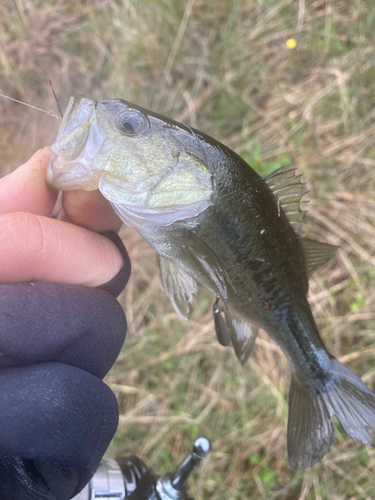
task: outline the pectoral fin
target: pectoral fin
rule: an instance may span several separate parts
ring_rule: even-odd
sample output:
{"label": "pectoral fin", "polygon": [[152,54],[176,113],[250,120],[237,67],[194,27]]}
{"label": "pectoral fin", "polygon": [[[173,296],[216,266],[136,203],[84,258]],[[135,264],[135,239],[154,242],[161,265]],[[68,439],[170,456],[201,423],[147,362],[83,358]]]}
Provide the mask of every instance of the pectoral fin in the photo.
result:
{"label": "pectoral fin", "polygon": [[172,261],[163,257],[159,257],[159,261],[161,274],[161,281],[165,294],[169,297],[176,312],[184,319],[186,319],[189,312],[189,308],[188,304],[193,300],[193,294],[197,294],[197,288],[196,281]]}
{"label": "pectoral fin", "polygon": [[232,286],[228,276],[219,259],[213,250],[186,226],[180,225],[138,229],[139,234],[156,250],[160,258],[162,281],[166,294],[170,297],[175,308],[179,315],[186,318],[187,310],[187,304],[191,299],[192,294],[196,292],[195,282],[199,283],[226,303],[228,295],[227,287]]}
{"label": "pectoral fin", "polygon": [[185,248],[189,251],[191,255],[204,270],[205,278],[208,278],[226,304],[227,300],[227,283],[231,282],[219,259],[212,249],[197,236],[192,232],[190,230],[188,236],[183,243],[183,248]]}
{"label": "pectoral fin", "polygon": [[309,278],[315,270],[327,262],[334,254],[339,247],[328,244],[319,242],[305,238],[301,238],[300,240],[302,244],[305,260],[307,272]]}

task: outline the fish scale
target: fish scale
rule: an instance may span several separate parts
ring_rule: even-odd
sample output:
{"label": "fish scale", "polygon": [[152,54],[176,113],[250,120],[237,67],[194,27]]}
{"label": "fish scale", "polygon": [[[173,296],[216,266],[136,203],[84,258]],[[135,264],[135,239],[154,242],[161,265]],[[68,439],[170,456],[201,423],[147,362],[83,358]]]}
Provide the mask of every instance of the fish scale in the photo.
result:
{"label": "fish scale", "polygon": [[259,328],[263,328],[282,349],[291,366],[287,444],[289,460],[293,470],[311,467],[326,454],[336,437],[331,417],[336,416],[346,433],[352,438],[365,444],[373,443],[367,428],[375,432],[375,396],[359,378],[327,352],[320,337],[307,299],[308,279],[312,272],[334,255],[336,247],[301,237],[305,211],[301,209],[306,190],[295,167],[281,167],[263,179],[234,152],[206,134],[121,99],[96,101],[75,95],[70,101],[52,149],[46,179],[56,190],[99,189],[125,224],[136,228],[140,234],[157,252],[160,263],[162,285],[178,314],[183,318],[187,317],[190,303],[199,283],[214,295],[213,315],[218,340],[223,345],[232,345],[240,363],[244,365],[251,354]]}

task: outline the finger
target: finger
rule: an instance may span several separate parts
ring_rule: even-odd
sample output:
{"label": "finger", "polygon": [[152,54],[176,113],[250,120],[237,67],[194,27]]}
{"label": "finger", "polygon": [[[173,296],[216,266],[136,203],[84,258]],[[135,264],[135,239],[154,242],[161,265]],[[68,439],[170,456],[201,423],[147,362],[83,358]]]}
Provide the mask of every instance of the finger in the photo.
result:
{"label": "finger", "polygon": [[85,229],[74,225],[33,214],[18,212],[0,215],[0,283],[15,283],[35,280],[91,286],[95,287],[104,284],[113,278],[124,265],[124,260],[115,244],[107,238]]}
{"label": "finger", "polygon": [[0,179],[0,213],[17,212],[28,212],[41,215],[51,216],[58,193],[46,185],[45,174],[50,151],[50,147],[45,147],[37,152],[24,164],[12,173]]}
{"label": "finger", "polygon": [[115,213],[109,201],[103,197],[99,190],[91,191],[75,190],[73,191],[67,191],[63,193],[63,212],[59,218],[63,220],[71,221],[77,224],[82,225],[92,230],[101,232],[111,230],[118,231],[123,223]]}

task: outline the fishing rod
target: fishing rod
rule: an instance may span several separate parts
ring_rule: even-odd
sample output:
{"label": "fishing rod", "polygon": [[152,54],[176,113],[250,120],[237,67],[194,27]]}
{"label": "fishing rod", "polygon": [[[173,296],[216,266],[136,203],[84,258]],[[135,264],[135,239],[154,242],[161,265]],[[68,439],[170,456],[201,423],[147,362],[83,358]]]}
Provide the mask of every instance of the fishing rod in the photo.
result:
{"label": "fishing rod", "polygon": [[194,500],[187,496],[186,484],[189,478],[204,458],[209,454],[211,447],[209,440],[205,437],[199,437],[193,444],[189,453],[174,472],[165,474],[161,476],[154,475],[141,459],[135,456],[113,459],[103,459],[97,470],[88,485],[76,496],[71,500],[94,500],[98,499],[115,500]]}

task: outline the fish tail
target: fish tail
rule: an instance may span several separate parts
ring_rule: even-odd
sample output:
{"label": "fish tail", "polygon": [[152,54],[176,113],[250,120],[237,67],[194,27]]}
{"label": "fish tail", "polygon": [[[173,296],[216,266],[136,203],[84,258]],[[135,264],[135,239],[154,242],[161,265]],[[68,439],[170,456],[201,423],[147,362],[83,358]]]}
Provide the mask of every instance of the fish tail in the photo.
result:
{"label": "fish tail", "polygon": [[332,358],[331,373],[323,380],[315,381],[313,385],[304,385],[298,382],[293,373],[289,397],[288,446],[289,459],[292,470],[304,469],[313,465],[324,456],[335,441],[335,432],[332,418],[334,414],[347,435],[353,439],[367,445],[374,445],[367,428],[375,432],[375,394],[353,373],[336,359]]}

